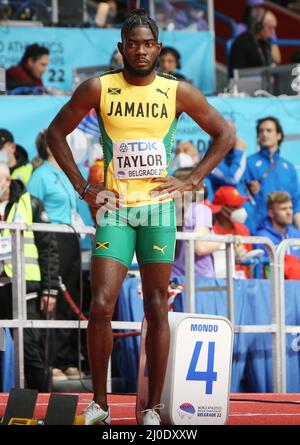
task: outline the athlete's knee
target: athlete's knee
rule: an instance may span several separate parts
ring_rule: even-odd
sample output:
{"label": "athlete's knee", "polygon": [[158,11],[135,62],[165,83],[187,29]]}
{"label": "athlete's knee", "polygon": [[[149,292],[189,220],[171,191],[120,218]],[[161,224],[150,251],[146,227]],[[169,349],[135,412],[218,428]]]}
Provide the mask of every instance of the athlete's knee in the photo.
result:
{"label": "athlete's knee", "polygon": [[150,298],[146,300],[144,304],[144,308],[145,316],[148,322],[156,324],[159,324],[167,320],[167,304],[166,297],[162,291],[157,290]]}
{"label": "athlete's knee", "polygon": [[111,321],[113,316],[114,309],[114,305],[111,303],[102,295],[92,299],[90,306],[90,311],[89,318],[92,320]]}

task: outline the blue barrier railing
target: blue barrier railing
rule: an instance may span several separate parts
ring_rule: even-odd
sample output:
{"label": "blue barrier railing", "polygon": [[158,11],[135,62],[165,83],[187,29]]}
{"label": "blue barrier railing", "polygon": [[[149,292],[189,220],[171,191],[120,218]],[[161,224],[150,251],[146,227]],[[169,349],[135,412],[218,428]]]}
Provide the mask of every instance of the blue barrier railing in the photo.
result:
{"label": "blue barrier railing", "polygon": [[274,39],[273,38],[272,43],[276,44],[280,46],[299,46],[300,48],[300,39]]}

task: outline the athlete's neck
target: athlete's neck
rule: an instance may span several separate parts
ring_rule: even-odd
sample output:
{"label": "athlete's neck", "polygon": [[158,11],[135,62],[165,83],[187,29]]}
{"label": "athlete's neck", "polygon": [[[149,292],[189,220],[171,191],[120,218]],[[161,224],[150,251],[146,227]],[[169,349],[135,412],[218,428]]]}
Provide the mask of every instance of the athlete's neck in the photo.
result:
{"label": "athlete's neck", "polygon": [[138,76],[128,72],[125,67],[123,70],[123,75],[126,82],[130,84],[139,86],[143,86],[151,84],[154,80],[156,76],[156,72],[155,70],[148,75],[146,76]]}

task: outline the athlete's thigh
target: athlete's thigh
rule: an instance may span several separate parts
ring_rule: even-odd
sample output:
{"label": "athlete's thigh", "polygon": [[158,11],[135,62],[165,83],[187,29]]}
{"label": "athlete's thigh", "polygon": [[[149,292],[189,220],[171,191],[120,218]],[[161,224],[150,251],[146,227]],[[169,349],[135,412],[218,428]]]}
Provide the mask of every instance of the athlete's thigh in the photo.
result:
{"label": "athlete's thigh", "polygon": [[123,264],[116,260],[111,258],[100,257],[92,256],[91,273],[91,282],[92,298],[94,302],[96,301],[99,303],[108,305],[112,308],[114,307],[120,292],[121,286],[126,276],[128,269]]}
{"label": "athlete's thigh", "polygon": [[123,264],[126,268],[130,267],[134,253],[136,242],[136,231],[128,225],[121,226],[121,225],[108,225],[104,226],[97,226],[93,244],[93,257],[102,258],[108,258],[113,259]]}
{"label": "athlete's thigh", "polygon": [[129,226],[98,226],[96,232],[94,239],[93,246],[91,277],[92,293],[93,298],[102,301],[103,299],[106,301],[115,302],[119,294],[119,290],[131,264],[135,248],[136,237],[135,230]]}
{"label": "athlete's thigh", "polygon": [[158,218],[152,218],[153,212],[149,215],[148,225],[139,226],[137,230],[136,249],[137,259],[140,265],[147,263],[173,263],[174,259],[176,236],[176,231],[175,212],[173,202],[171,203],[166,203],[159,206],[158,211],[156,206],[154,209],[154,216]]}

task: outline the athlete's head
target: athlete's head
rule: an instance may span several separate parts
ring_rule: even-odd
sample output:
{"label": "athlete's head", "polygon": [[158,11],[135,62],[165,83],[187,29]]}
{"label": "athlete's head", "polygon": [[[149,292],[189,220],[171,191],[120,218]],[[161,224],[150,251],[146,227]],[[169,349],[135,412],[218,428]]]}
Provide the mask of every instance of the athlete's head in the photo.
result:
{"label": "athlete's head", "polygon": [[158,41],[158,36],[159,32],[156,24],[146,13],[145,9],[135,9],[128,17],[124,23],[121,32],[122,42],[118,42],[118,47],[123,57],[123,61],[125,70],[137,76],[147,76],[154,70],[157,65],[162,45]]}

